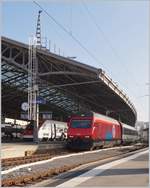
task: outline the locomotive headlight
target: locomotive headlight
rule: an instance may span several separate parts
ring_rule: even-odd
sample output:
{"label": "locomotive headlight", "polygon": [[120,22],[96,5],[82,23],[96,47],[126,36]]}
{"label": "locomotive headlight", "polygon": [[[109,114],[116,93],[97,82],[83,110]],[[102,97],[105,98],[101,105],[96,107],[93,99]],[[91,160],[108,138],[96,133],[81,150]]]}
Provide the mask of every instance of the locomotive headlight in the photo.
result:
{"label": "locomotive headlight", "polygon": [[90,138],[90,136],[85,136],[85,138]]}

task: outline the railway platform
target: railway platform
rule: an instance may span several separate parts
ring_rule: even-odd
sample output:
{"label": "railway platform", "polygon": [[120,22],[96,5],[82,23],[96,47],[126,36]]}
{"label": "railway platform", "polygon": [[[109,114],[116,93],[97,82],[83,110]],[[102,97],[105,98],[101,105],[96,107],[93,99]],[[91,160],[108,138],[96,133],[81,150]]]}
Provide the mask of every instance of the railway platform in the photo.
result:
{"label": "railway platform", "polygon": [[149,149],[137,152],[132,155],[126,157],[122,157],[121,159],[113,161],[107,162],[106,164],[96,163],[91,164],[87,167],[85,168],[81,167],[77,168],[71,172],[60,175],[54,178],[52,178],[44,182],[38,183],[34,186],[37,187],[41,187],[39,186],[46,187],[104,187],[106,186],[111,187],[109,186],[118,187],[128,187],[126,186],[132,187],[130,186],[139,187],[149,187],[149,174],[148,161],[149,157],[148,152],[148,150]]}
{"label": "railway platform", "polygon": [[[92,151],[78,152],[70,153],[66,153],[62,155],[61,151],[52,157],[51,156],[47,159],[43,161],[39,160],[40,161],[31,161],[28,163],[22,163],[21,165],[15,166],[9,165],[11,166],[5,166],[4,162],[2,165],[2,186],[23,185],[21,186],[28,184],[42,187],[47,185],[47,184],[53,187],[56,186],[73,177],[78,176],[85,173],[93,168],[93,166],[88,166],[93,164],[97,166],[97,162],[101,165],[120,159],[121,160],[122,158],[130,156],[146,150],[146,148],[133,146],[119,146],[121,147],[116,147],[103,149]],[[39,177],[41,178],[48,179],[48,183],[46,179],[46,184],[41,180],[42,181],[40,185],[36,184]],[[67,177],[61,177],[60,178],[54,175],[60,174],[59,175],[61,176],[61,173],[64,174],[63,172],[67,173]],[[16,160],[17,164],[20,162]],[[72,168],[73,172],[70,171]]]}
{"label": "railway platform", "polygon": [[55,149],[64,148],[65,146],[65,141],[53,141],[51,142],[47,142],[49,143],[42,142],[44,143],[40,142],[39,144],[36,144],[32,142],[20,142],[6,143],[2,143],[1,146],[1,157],[2,159],[16,157],[22,157],[26,155],[24,154],[28,151],[34,152],[33,153],[38,151],[39,152],[43,152],[45,150]]}

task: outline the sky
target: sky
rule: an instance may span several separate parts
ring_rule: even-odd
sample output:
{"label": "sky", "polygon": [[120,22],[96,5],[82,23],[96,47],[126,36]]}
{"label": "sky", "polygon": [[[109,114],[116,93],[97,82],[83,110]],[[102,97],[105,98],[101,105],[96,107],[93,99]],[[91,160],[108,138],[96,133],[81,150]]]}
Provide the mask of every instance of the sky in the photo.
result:
{"label": "sky", "polygon": [[[109,77],[111,77],[128,96],[135,106],[137,111],[137,118],[141,121],[149,121],[149,83],[149,21],[149,6],[150,2],[146,0],[75,0],[70,1],[68,0],[43,0],[41,1],[36,1],[55,19],[67,30],[70,35],[65,32],[49,17],[43,12],[41,15],[41,28],[43,39],[43,41],[45,36],[50,42],[51,51],[54,52],[54,46],[56,46],[56,53],[59,53],[59,48],[61,54],[67,57],[75,56],[76,60],[95,67],[103,69]],[[4,36],[28,44],[28,38],[36,33],[36,26],[38,11],[41,9],[32,1],[11,1],[5,0],[2,4],[2,36]],[[82,48],[72,39],[71,35],[78,39],[83,46],[91,53],[94,58]],[[46,46],[49,47],[49,42]]]}

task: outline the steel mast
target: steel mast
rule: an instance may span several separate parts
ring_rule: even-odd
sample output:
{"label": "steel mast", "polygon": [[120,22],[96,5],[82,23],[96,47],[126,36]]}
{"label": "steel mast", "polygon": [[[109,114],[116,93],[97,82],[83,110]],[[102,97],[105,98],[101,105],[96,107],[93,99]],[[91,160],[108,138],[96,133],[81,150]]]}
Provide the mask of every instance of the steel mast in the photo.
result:
{"label": "steel mast", "polygon": [[37,52],[36,54],[37,48],[41,48],[41,32],[40,19],[40,15],[42,11],[39,11],[38,14],[37,26],[36,31],[36,37],[34,36],[30,37],[29,40],[29,51],[28,72],[28,102],[29,106],[28,111],[28,119],[33,121],[33,126],[34,124],[33,131],[33,141],[37,143],[38,143],[38,135],[39,117],[39,109],[38,98],[39,94],[38,79],[38,65]]}

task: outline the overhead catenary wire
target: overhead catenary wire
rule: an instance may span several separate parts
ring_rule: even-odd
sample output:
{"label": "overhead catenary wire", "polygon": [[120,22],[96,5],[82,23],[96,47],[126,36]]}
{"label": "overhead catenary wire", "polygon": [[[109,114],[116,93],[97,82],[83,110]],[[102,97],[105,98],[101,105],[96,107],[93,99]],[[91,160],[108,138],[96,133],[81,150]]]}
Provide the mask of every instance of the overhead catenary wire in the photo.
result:
{"label": "overhead catenary wire", "polygon": [[98,64],[101,64],[109,73],[109,71],[101,61],[95,57],[95,55],[84,46],[76,37],[61,24],[49,13],[38,3],[36,1],[32,1],[39,7],[41,8],[39,9],[42,9],[49,18],[54,21],[56,25],[57,25],[66,33],[81,47],[90,57],[91,55],[91,58],[95,60]]}
{"label": "overhead catenary wire", "polygon": [[[84,0],[81,1],[83,5],[89,16],[99,32],[101,33],[104,39],[108,45],[111,49],[115,57],[118,57],[116,58],[120,59],[120,57],[116,51],[116,49],[115,49],[110,41],[104,32],[101,27],[97,22],[94,16],[89,9]],[[126,68],[125,68],[128,73],[129,73],[129,70]],[[133,78],[133,73],[132,75],[132,80]],[[137,84],[136,80],[135,83]],[[125,67],[125,64],[124,65]]]}
{"label": "overhead catenary wire", "polygon": [[[72,34],[73,33],[69,31],[60,23],[49,13],[38,3],[35,1],[32,2],[35,3],[39,8],[43,10],[43,13],[44,11],[46,15],[58,26],[73,39],[86,53],[94,60],[99,64],[101,64],[105,70],[107,70],[109,72],[111,71],[109,70],[108,69],[98,58],[97,60],[97,57],[89,50],[76,38],[78,37],[76,37]],[[112,75],[114,75],[113,73]]]}
{"label": "overhead catenary wire", "polygon": [[73,24],[72,20],[73,16],[72,9],[72,1],[70,1],[70,34],[72,34],[72,22]]}
{"label": "overhead catenary wire", "polygon": [[[106,42],[110,48],[111,48],[112,52],[117,59],[117,60],[119,59],[120,61],[120,57],[116,51],[116,50],[113,46],[109,39],[108,38],[105,34],[101,27],[97,22],[94,16],[89,9],[84,0],[81,0],[83,6],[87,12],[90,18],[96,27],[97,29],[103,37]],[[128,69],[124,63],[124,67],[129,74],[127,75],[130,75],[130,73]],[[134,82],[137,86],[138,84],[137,82],[134,77]],[[132,89],[133,93],[136,94],[135,92],[136,91]],[[132,80],[134,76],[132,72]],[[143,106],[143,105],[141,102],[141,106]]]}
{"label": "overhead catenary wire", "polygon": [[[95,55],[84,46],[72,33],[73,32],[69,33],[71,32],[69,31],[61,24],[49,13],[38,3],[36,1],[32,1],[41,9],[42,9],[43,13],[44,11],[46,15],[52,20],[53,20],[53,22],[57,25],[66,33],[82,48],[87,54],[99,64],[101,64],[105,70],[107,70],[109,72],[111,71],[109,70],[108,69],[100,60],[95,57]],[[113,72],[112,75],[114,75]]]}
{"label": "overhead catenary wire", "polygon": [[[103,66],[105,69],[106,70],[109,72],[111,71],[109,70],[108,69],[100,60],[96,58],[94,54],[85,47],[76,37],[61,24],[49,13],[38,3],[36,1],[32,1],[39,7],[41,8],[39,9],[42,9],[49,18],[54,21],[56,25],[57,25],[66,33],[84,50],[84,52],[85,50],[87,54],[99,64],[103,65]],[[112,75],[114,75],[113,73]]]}
{"label": "overhead catenary wire", "polygon": [[[111,48],[112,52],[117,59],[118,61],[118,58],[120,62],[120,59],[122,62],[122,58],[121,60],[120,58],[120,57],[116,50],[112,44],[109,39],[104,32],[101,27],[97,22],[94,16],[90,10],[89,9],[84,0],[81,0],[81,1],[83,5],[83,6],[87,12],[89,16],[95,25],[97,29],[102,35],[104,39],[110,48]],[[124,64],[124,67],[129,74],[129,72],[131,73],[126,66],[126,64]],[[134,80],[135,82],[137,86],[138,84],[135,79],[134,77]],[[133,72],[132,74],[132,80],[133,78]]]}

